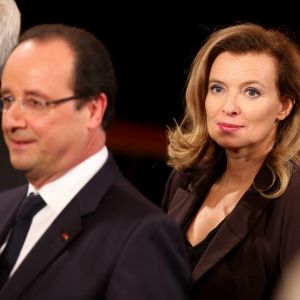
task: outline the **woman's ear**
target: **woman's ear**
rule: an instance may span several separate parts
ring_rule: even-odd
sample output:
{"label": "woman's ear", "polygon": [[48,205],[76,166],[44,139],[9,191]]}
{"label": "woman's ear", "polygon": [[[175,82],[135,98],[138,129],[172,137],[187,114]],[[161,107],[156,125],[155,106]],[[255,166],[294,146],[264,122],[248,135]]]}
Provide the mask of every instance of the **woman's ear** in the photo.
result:
{"label": "woman's ear", "polygon": [[289,97],[283,97],[281,101],[281,109],[278,114],[277,119],[280,120],[280,121],[285,119],[291,112],[295,104],[295,100]]}

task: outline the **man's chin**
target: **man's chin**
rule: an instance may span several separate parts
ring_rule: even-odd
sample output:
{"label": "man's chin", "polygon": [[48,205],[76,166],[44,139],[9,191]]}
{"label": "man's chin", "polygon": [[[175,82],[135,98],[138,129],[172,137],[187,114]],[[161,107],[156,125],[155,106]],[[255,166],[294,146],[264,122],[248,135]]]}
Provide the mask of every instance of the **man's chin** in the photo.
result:
{"label": "man's chin", "polygon": [[26,164],[14,161],[11,161],[11,164],[14,169],[25,174],[30,171],[31,168],[27,165],[29,164]]}

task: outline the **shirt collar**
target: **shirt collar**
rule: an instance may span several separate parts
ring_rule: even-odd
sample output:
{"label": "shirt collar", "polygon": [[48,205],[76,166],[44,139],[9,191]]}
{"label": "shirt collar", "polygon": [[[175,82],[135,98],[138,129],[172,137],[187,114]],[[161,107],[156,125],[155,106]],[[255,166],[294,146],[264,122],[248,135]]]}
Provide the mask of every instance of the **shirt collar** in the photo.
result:
{"label": "shirt collar", "polygon": [[102,167],[106,161],[108,157],[108,151],[105,145],[101,150],[84,161],[74,167],[68,171],[63,175],[57,179],[45,185],[37,191],[35,189],[31,183],[29,183],[28,194],[32,192],[36,193],[38,192],[48,205],[58,214],[63,210],[74,197],[87,183]]}

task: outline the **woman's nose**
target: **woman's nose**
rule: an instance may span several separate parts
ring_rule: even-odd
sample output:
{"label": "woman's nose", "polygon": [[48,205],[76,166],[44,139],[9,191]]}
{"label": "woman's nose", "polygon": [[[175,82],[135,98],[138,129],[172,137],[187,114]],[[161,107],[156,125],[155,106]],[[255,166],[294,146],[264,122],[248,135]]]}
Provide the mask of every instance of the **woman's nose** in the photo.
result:
{"label": "woman's nose", "polygon": [[236,95],[229,95],[226,99],[226,100],[223,107],[223,112],[227,114],[228,115],[236,115],[240,113],[240,109],[238,101],[238,96]]}

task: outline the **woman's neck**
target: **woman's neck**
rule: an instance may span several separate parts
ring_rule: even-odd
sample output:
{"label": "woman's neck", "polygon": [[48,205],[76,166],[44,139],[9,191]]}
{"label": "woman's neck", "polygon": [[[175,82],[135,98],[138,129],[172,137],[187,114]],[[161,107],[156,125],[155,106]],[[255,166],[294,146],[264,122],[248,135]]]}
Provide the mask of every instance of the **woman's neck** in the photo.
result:
{"label": "woman's neck", "polygon": [[244,183],[249,182],[249,183],[253,181],[255,177],[262,165],[267,155],[260,155],[252,158],[239,156],[227,155],[227,161],[225,170],[221,179],[223,182],[227,182],[228,184],[232,184],[244,182]]}

